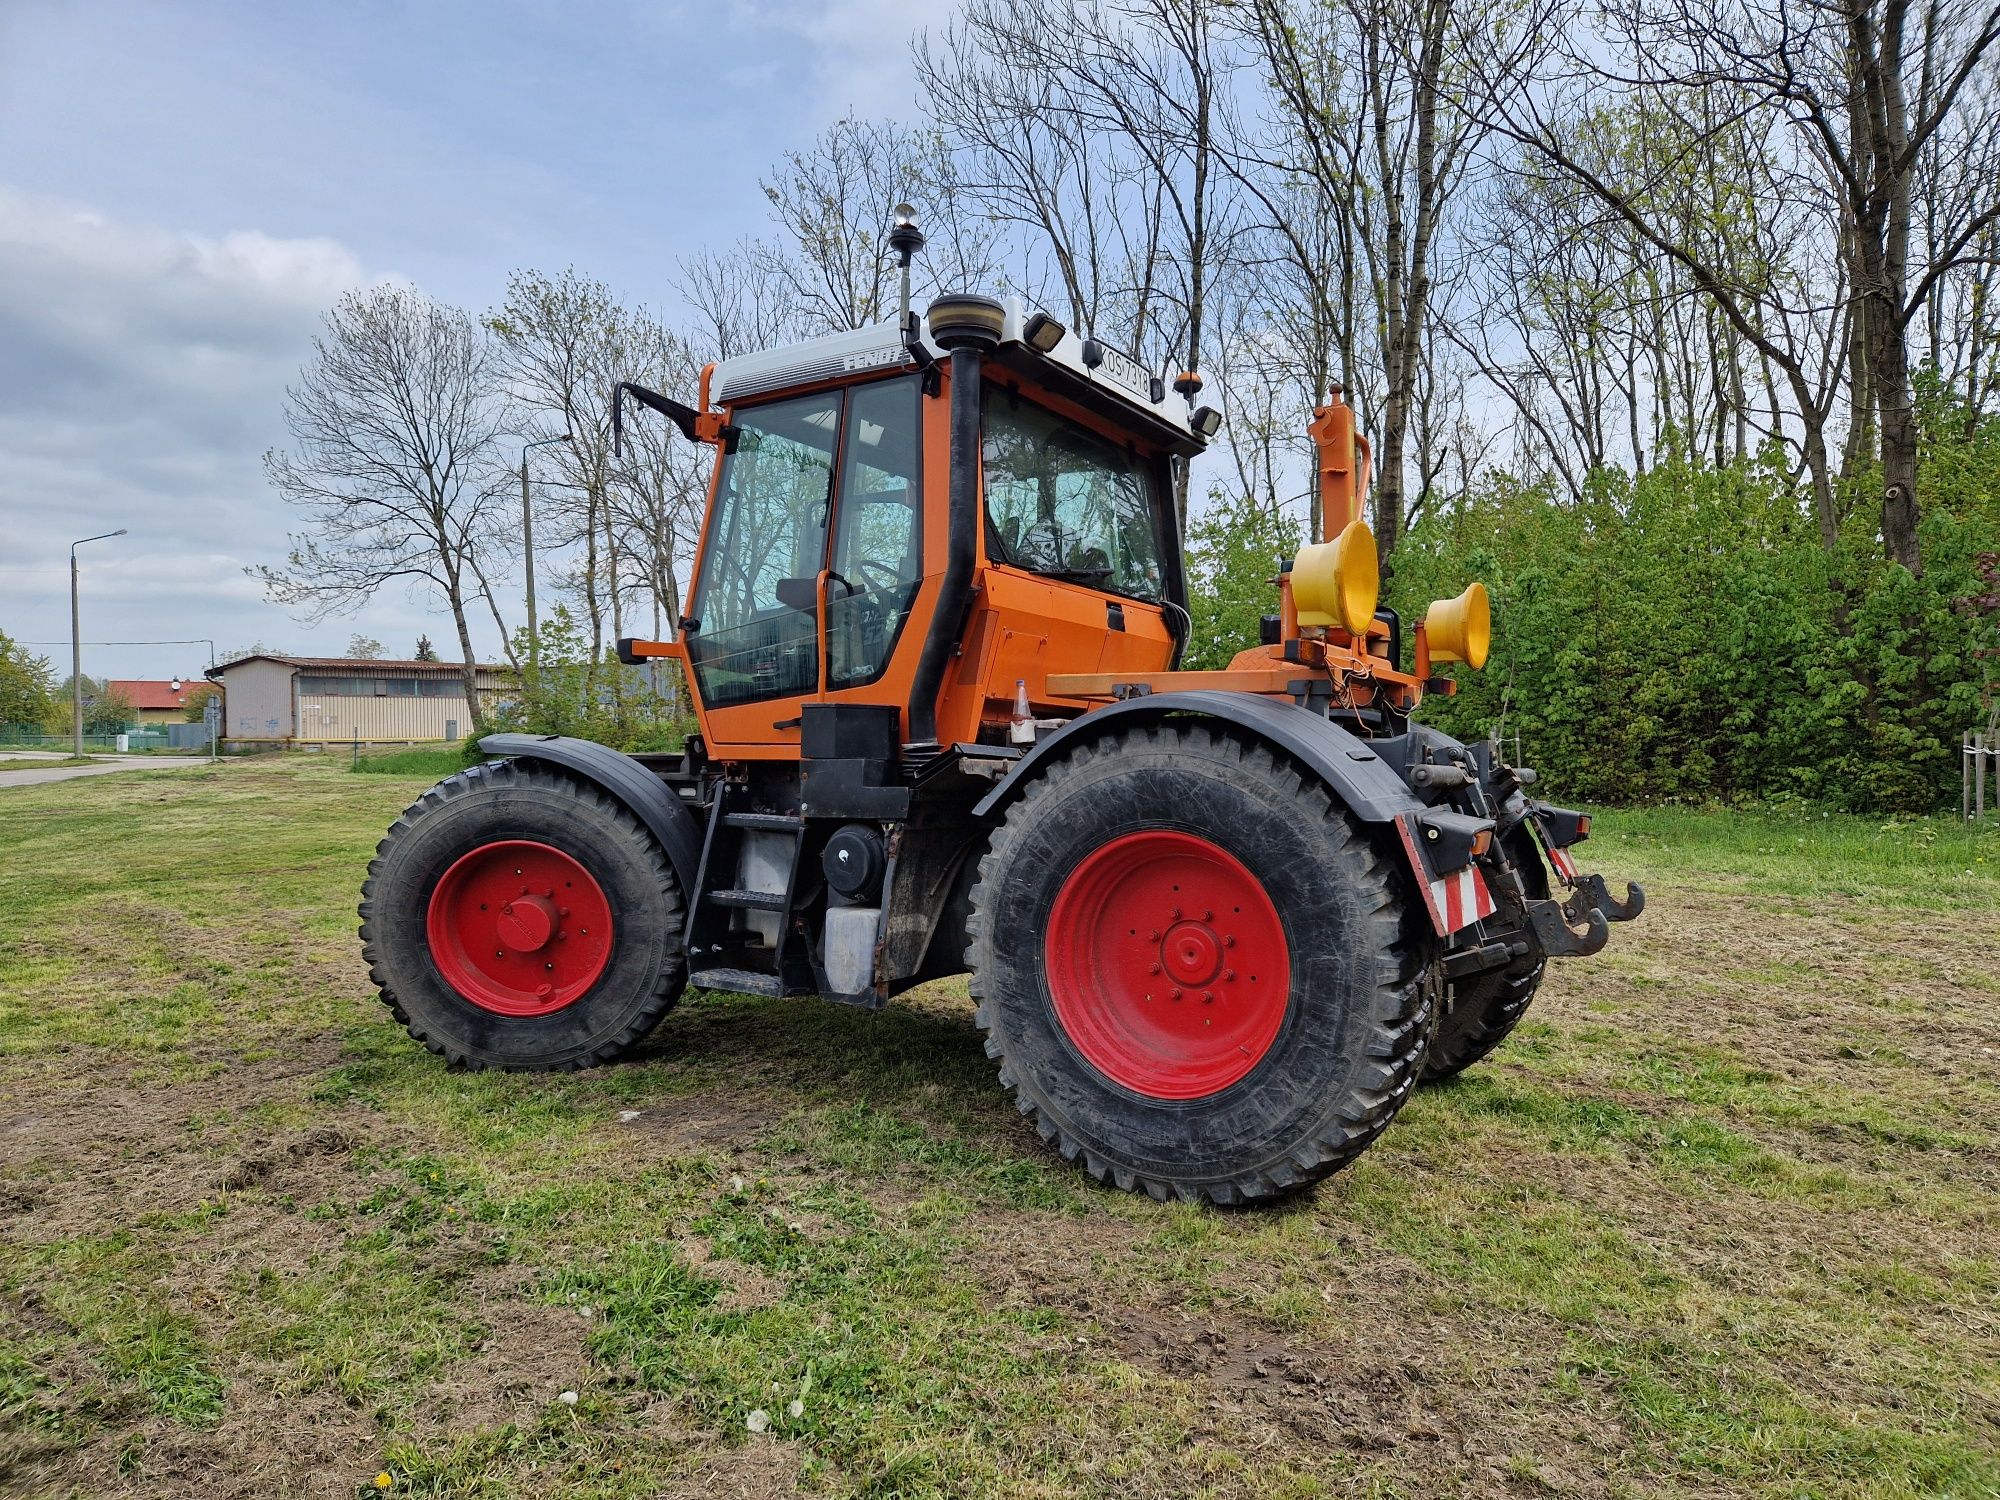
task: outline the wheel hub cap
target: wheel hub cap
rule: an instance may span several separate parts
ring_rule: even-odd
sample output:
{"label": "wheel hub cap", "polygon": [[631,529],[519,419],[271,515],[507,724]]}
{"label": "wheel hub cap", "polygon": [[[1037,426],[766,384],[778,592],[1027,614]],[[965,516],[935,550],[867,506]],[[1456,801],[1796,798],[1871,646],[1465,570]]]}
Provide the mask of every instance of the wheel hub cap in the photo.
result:
{"label": "wheel hub cap", "polygon": [[548,898],[531,894],[502,905],[496,926],[503,943],[518,952],[529,953],[544,947],[554,934],[558,920],[558,909]]}
{"label": "wheel hub cap", "polygon": [[1152,830],[1114,838],[1085,857],[1064,883],[1051,910],[1044,954],[1052,1006],[1073,1047],[1100,1073],[1133,1092],[1164,1099],[1193,1099],[1216,1093],[1246,1076],[1272,1048],[1290,1002],[1289,950],[1281,921],[1263,884],[1234,855],[1203,838],[1174,830]]}
{"label": "wheel hub cap", "polygon": [[614,930],[608,897],[581,861],[551,845],[510,839],[479,846],[458,859],[439,880],[428,906],[426,928],[432,958],[443,981],[471,1004],[503,1016],[532,1017],[554,1013],[582,998],[602,975],[611,953]]}

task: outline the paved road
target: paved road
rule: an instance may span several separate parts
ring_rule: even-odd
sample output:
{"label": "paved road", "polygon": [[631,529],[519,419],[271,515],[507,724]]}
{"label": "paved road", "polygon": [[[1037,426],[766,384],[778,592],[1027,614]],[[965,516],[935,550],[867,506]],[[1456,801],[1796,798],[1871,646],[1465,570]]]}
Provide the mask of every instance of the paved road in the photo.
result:
{"label": "paved road", "polygon": [[[205,756],[107,756],[92,766],[70,767],[54,766],[46,770],[35,769],[0,772],[0,788],[41,784],[132,770],[169,770],[209,764]],[[60,753],[43,754],[23,751],[0,751],[0,759],[26,758],[60,760],[64,758]]]}

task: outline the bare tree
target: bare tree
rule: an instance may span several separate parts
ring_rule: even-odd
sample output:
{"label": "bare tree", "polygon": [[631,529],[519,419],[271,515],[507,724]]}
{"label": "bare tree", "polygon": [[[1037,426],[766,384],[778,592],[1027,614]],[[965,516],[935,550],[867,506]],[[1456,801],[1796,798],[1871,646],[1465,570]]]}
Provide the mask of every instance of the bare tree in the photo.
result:
{"label": "bare tree", "polygon": [[804,149],[789,152],[761,184],[780,232],[778,240],[750,242],[748,265],[779,289],[806,333],[845,331],[893,318],[900,286],[900,265],[888,242],[896,204],[917,206],[931,239],[923,259],[913,267],[913,291],[980,290],[995,278],[991,229],[968,212],[950,172],[949,154],[937,132],[849,118],[836,122]]}
{"label": "bare tree", "polygon": [[[1432,320],[1444,296],[1438,280],[1449,218],[1484,130],[1467,100],[1477,88],[1509,89],[1528,57],[1509,12],[1439,0],[1252,0],[1246,20],[1263,56],[1291,158],[1268,163],[1315,182],[1349,222],[1341,250],[1367,290],[1355,312],[1373,324],[1369,343],[1382,381],[1379,402],[1362,407],[1375,438],[1374,530],[1385,566],[1410,515],[1406,457],[1412,422],[1421,403],[1437,418],[1435,397],[1422,392]],[[1338,379],[1358,386],[1357,351],[1350,341]],[[1473,75],[1463,63],[1479,38],[1487,71]],[[1304,248],[1287,234],[1295,254]]]}
{"label": "bare tree", "polygon": [[[1021,288],[1064,305],[1074,327],[1126,349],[1152,369],[1199,371],[1214,323],[1214,291],[1229,233],[1221,145],[1230,80],[1242,62],[1220,22],[1232,7],[1220,0],[973,0],[936,44],[920,39],[916,60],[926,99],[946,136],[956,143],[961,190],[997,220],[1026,233],[1032,258]],[[1184,524],[1188,507],[1185,466],[1177,470],[1176,500]]]}
{"label": "bare tree", "polygon": [[694,316],[688,334],[691,344],[717,361],[767,349],[802,336],[802,321],[793,302],[782,287],[762,274],[759,268],[778,252],[758,241],[746,237],[721,250],[706,248],[680,261],[673,285]]}
{"label": "bare tree", "polygon": [[558,496],[548,513],[554,525],[547,539],[552,556],[566,548],[574,560],[566,583],[582,603],[589,627],[593,672],[605,653],[607,625],[611,637],[622,636],[631,560],[608,494],[613,472],[610,405],[615,383],[650,375],[651,320],[627,311],[606,284],[570,269],[555,277],[523,270],[510,277],[506,301],[487,320],[502,348],[510,389],[526,426],[539,436],[569,433],[571,442],[544,450],[549,474],[542,487]]}
{"label": "bare tree", "polygon": [[[1910,330],[1941,279],[1976,257],[1979,235],[2000,220],[2000,197],[1990,186],[1939,242],[1914,238],[1913,193],[1928,154],[1973,144],[1952,126],[1969,86],[1990,73],[1993,44],[2000,39],[2000,2],[1937,0],[1918,11],[1901,0],[1836,0],[1804,7],[1779,0],[1627,0],[1602,12],[1614,30],[1588,29],[1574,0],[1558,0],[1536,16],[1537,33],[1556,39],[1567,66],[1538,89],[1489,93],[1489,121],[1592,196],[1658,254],[1684,268],[1735,334],[1784,375],[1800,420],[1822,540],[1836,544],[1840,519],[1825,435],[1830,414],[1815,396],[1813,374],[1784,328],[1839,318],[1849,366],[1852,419],[1879,432],[1882,540],[1887,558],[1920,572],[1917,533],[1917,431],[1910,379]],[[1752,119],[1762,134],[1757,216],[1788,216],[1802,233],[1814,225],[1847,284],[1836,306],[1827,306],[1828,279],[1807,290],[1740,283],[1708,243],[1691,240],[1672,216],[1657,211],[1673,183],[1698,173],[1704,156]],[[1673,150],[1636,161],[1592,151],[1599,114],[1581,106],[1608,91],[1656,117],[1690,123]]]}
{"label": "bare tree", "polygon": [[386,286],[348,294],[328,313],[299,383],[286,391],[285,416],[293,448],[266,452],[264,464],[270,482],[305,518],[284,566],[252,568],[272,599],[297,609],[308,622],[360,609],[385,586],[400,582],[446,606],[458,635],[466,696],[475,733],[485,730],[467,611],[482,598],[497,610],[482,579],[486,561],[499,555],[499,401],[490,347],[471,317],[404,287]]}

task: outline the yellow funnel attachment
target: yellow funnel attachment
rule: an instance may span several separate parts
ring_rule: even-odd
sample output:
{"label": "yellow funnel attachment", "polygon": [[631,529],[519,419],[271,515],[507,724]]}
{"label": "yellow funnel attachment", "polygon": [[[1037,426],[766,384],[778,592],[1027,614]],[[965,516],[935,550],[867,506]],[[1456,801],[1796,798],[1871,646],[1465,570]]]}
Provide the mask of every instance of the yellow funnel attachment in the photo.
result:
{"label": "yellow funnel attachment", "polygon": [[1352,520],[1334,542],[1306,546],[1297,554],[1290,577],[1292,594],[1299,623],[1305,626],[1341,626],[1357,638],[1363,637],[1373,619],[1378,602],[1380,583],[1375,538],[1364,520]]}
{"label": "yellow funnel attachment", "polygon": [[1434,601],[1426,612],[1425,627],[1430,657],[1435,662],[1461,662],[1476,670],[1483,669],[1489,655],[1491,636],[1490,606],[1487,591],[1482,583],[1474,581],[1455,599]]}

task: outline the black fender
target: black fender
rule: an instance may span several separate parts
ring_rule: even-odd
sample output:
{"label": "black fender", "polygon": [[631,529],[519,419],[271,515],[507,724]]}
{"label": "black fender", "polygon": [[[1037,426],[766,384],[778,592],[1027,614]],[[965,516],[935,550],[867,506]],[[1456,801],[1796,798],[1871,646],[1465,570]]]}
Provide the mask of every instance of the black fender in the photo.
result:
{"label": "black fender", "polygon": [[1279,747],[1316,773],[1361,821],[1389,824],[1405,814],[1420,815],[1430,812],[1394,768],[1361,739],[1322,716],[1287,701],[1256,694],[1208,690],[1147,694],[1084,713],[1040,740],[974,808],[976,817],[1000,810],[1035,773],[1039,763],[1069,746],[1115,725],[1130,727],[1176,715],[1199,716],[1228,723]]}
{"label": "black fender", "polygon": [[598,743],[574,737],[505,733],[486,736],[479,741],[479,749],[489,757],[536,760],[555,765],[590,783],[625,806],[649,828],[665,852],[686,899],[693,900],[702,846],[702,829],[694,813],[668,785],[633,758]]}

